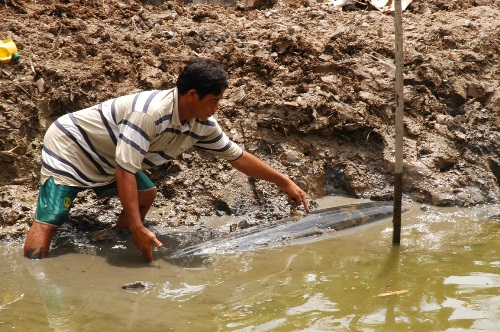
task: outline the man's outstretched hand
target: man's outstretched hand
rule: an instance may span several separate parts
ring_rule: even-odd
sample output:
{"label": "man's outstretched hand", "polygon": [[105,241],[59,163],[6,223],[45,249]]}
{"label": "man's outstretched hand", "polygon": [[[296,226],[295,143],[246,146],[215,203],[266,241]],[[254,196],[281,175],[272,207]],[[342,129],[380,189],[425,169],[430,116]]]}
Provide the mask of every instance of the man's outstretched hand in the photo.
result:
{"label": "man's outstretched hand", "polygon": [[306,193],[298,186],[291,180],[288,180],[285,185],[284,183],[280,188],[283,192],[287,194],[288,198],[288,202],[293,205],[298,206],[302,204],[307,212],[311,212],[310,211],[306,195]]}

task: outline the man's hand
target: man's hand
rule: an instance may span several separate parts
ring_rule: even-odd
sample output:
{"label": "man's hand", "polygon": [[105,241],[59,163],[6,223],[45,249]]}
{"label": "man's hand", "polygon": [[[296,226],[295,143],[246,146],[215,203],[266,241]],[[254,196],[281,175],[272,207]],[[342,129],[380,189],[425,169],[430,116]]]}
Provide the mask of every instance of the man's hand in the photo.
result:
{"label": "man's hand", "polygon": [[136,246],[142,253],[145,260],[152,263],[153,259],[152,246],[159,248],[163,246],[163,245],[149,229],[143,226],[131,230],[134,242]]}
{"label": "man's hand", "polygon": [[302,204],[307,212],[311,212],[310,211],[308,203],[305,192],[299,187],[291,180],[290,179],[286,184],[281,186],[280,189],[285,193],[288,195],[288,202],[293,205],[298,206]]}

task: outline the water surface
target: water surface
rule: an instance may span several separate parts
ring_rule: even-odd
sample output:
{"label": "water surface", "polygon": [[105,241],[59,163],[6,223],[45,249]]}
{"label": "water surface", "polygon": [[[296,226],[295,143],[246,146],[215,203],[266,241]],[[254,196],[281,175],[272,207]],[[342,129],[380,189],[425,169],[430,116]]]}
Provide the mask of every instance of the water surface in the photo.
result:
{"label": "water surface", "polygon": [[[140,254],[129,241],[117,241],[103,245],[76,242],[67,248],[57,248],[51,258],[33,261],[22,257],[22,243],[0,243],[0,331],[37,331],[285,331],[497,331],[500,324],[500,243],[499,239],[500,221],[489,216],[500,213],[500,206],[487,206],[463,209],[430,207],[426,212],[416,205],[411,211],[403,215],[402,244],[398,247],[391,246],[392,228],[391,219],[339,233],[328,238],[312,243],[217,256],[209,256],[183,260],[170,260],[167,251],[156,251],[154,264],[143,263]],[[347,199],[327,198],[318,201],[322,208],[353,202]],[[146,289],[126,291],[121,286],[138,280],[148,282]]]}

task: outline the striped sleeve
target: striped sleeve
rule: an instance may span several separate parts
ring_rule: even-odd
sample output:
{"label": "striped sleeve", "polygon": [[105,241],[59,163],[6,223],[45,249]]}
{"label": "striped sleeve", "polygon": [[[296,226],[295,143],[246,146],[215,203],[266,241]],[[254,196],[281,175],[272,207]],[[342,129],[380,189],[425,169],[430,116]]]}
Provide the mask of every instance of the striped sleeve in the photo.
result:
{"label": "striped sleeve", "polygon": [[195,147],[205,150],[224,159],[231,161],[238,159],[242,155],[243,151],[238,145],[229,139],[219,126],[217,122],[207,121],[203,124],[213,127],[211,133],[198,141],[195,145]]}
{"label": "striped sleeve", "polygon": [[116,149],[116,154],[115,156],[117,164],[129,172],[136,173],[141,170],[141,166],[145,155],[148,151],[151,140],[156,134],[156,126],[152,117],[145,113],[139,112],[131,112],[120,121],[118,139]]}

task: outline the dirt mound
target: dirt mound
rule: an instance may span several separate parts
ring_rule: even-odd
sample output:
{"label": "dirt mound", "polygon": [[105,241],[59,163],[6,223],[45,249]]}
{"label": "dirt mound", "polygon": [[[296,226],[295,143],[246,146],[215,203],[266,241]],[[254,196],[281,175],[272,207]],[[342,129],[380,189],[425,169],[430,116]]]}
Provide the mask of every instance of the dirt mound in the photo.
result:
{"label": "dirt mound", "polygon": [[[1,225],[19,225],[21,233],[32,219],[33,202],[39,177],[41,140],[48,125],[59,116],[117,96],[148,89],[172,88],[180,68],[196,55],[217,59],[228,70],[231,85],[217,117],[229,135],[239,144],[296,180],[313,198],[328,194],[339,194],[378,199],[390,199],[392,194],[394,147],[394,36],[393,17],[362,3],[340,9],[326,3],[265,1],[261,8],[243,5],[191,4],[169,1],[44,1],[0,0],[0,11],[3,21],[0,38],[12,38],[20,49],[21,61],[0,66],[0,111]],[[449,2],[414,0],[404,13],[405,53],[405,157],[404,192],[413,200],[440,205],[469,205],[500,201],[500,115],[499,29],[500,5],[494,0]],[[151,172],[161,194],[156,205],[161,211],[159,218],[173,225],[196,223],[202,216],[215,214],[247,214],[268,219],[281,217],[289,212],[286,202],[275,187],[261,181],[250,181],[230,168],[227,164],[191,150],[174,162]],[[81,198],[91,208],[95,208],[94,197]]]}

